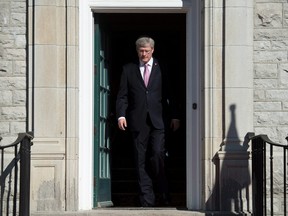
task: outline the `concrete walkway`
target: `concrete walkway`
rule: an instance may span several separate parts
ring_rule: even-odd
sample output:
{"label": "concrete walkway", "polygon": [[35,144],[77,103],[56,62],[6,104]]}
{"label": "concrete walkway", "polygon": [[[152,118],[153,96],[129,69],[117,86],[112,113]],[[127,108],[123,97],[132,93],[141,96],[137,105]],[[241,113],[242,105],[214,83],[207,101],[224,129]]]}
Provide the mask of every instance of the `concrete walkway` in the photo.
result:
{"label": "concrete walkway", "polygon": [[241,216],[251,215],[251,214],[226,212],[199,212],[184,210],[182,210],[174,208],[108,208],[106,209],[99,209],[87,211],[67,212],[42,212],[32,213],[31,216],[69,216],[123,216],[224,216],[243,215]]}

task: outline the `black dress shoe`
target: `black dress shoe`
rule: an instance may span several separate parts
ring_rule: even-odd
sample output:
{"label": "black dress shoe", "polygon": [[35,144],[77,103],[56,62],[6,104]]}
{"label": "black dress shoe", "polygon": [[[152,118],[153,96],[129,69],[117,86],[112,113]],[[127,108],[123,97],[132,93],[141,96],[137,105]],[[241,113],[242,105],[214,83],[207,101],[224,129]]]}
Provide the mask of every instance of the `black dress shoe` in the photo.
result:
{"label": "black dress shoe", "polygon": [[142,207],[154,207],[154,205],[146,202],[147,201],[145,201],[141,203]]}
{"label": "black dress shoe", "polygon": [[170,195],[168,193],[164,193],[160,195],[160,205],[166,206],[170,206],[171,202]]}

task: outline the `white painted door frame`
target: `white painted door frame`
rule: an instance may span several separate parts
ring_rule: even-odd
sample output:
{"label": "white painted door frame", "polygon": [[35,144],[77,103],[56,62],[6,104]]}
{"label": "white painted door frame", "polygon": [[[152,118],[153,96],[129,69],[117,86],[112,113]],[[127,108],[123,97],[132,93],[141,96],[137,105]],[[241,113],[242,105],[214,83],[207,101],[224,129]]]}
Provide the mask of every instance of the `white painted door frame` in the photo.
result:
{"label": "white painted door frame", "polygon": [[[80,0],[79,5],[79,77],[79,173],[79,210],[88,210],[93,208],[93,130],[93,114],[94,98],[93,94],[94,66],[93,59],[94,36],[93,29],[94,23],[93,16],[93,12],[111,13],[115,12],[128,13],[186,13],[186,45],[187,50],[186,57],[187,66],[186,75],[186,119],[187,135],[186,140],[187,160],[187,208],[193,210],[198,210],[202,208],[201,202],[202,198],[202,172],[201,133],[201,79],[201,58],[200,17],[201,15],[200,0],[189,0],[185,1],[177,0],[143,0],[139,1],[131,0]],[[197,108],[193,110],[193,104],[196,104]]]}

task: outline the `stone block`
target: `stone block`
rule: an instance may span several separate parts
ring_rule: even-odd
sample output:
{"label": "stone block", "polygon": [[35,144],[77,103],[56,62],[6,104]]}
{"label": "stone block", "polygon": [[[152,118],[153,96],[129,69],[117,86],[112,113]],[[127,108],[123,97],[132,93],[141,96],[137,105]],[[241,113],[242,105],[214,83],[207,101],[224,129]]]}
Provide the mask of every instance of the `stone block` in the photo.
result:
{"label": "stone block", "polygon": [[[212,93],[213,90],[213,96],[215,99],[214,101],[213,99],[213,104],[210,104],[211,101],[206,101],[206,104],[209,104],[209,108],[211,106],[213,106],[213,110],[207,108],[206,113],[210,113],[206,115],[213,115],[213,124],[213,137],[221,137],[223,132],[222,129],[223,125],[222,118],[223,120],[222,113],[223,95],[223,90],[221,89],[213,89],[211,92],[211,89],[205,89],[205,95],[208,95]],[[211,135],[212,131],[210,131],[210,128],[205,128],[207,133]]]}
{"label": "stone block", "polygon": [[37,0],[35,3],[35,5],[40,6],[65,6],[65,0]]}
{"label": "stone block", "polygon": [[78,6],[78,0],[67,0],[67,6],[73,7]]}
{"label": "stone block", "polygon": [[46,136],[41,137],[41,136],[36,133],[38,133],[37,129],[34,134],[35,136],[34,140],[33,138],[33,143],[35,144],[33,147],[34,152],[38,154],[44,154],[48,152],[51,154],[59,154],[64,155],[66,150],[66,146],[65,145],[66,141],[65,137],[60,138],[58,137],[52,137],[54,136],[47,133]]}
{"label": "stone block", "polygon": [[254,101],[258,101],[266,99],[265,98],[265,90],[261,89],[262,90],[256,89],[254,89]]}
{"label": "stone block", "polygon": [[26,20],[26,14],[24,13],[11,13],[11,25],[16,26],[25,26]]}
{"label": "stone block", "polygon": [[[246,46],[253,45],[253,23],[251,22],[253,15],[253,10],[252,8],[240,7],[227,7],[225,10],[225,45],[231,45]],[[240,29],[239,26],[243,26]],[[222,15],[223,17],[223,13],[222,11]]]}
{"label": "stone block", "polygon": [[26,78],[24,77],[0,77],[0,90],[13,90],[18,89],[18,90],[22,89],[26,89]]}
{"label": "stone block", "polygon": [[[226,0],[225,2],[225,6],[228,7],[241,7],[252,8],[253,6],[253,1],[241,0],[236,0],[238,1],[232,0]],[[224,6],[223,1],[224,0],[206,0],[204,1],[205,3],[205,7],[211,7],[211,3],[213,3],[213,7],[220,8],[218,7],[222,7]]]}
{"label": "stone block", "polygon": [[[224,38],[223,31],[223,8],[214,8],[212,9],[207,9],[210,11],[206,13],[213,13],[213,18],[211,21],[209,20],[208,19],[206,23],[207,25],[209,21],[209,25],[206,27],[208,28],[212,28],[213,30],[213,35],[205,35],[208,37],[213,41],[213,45],[217,46],[218,45],[222,45],[223,43],[223,36]],[[206,31],[208,32],[212,31],[210,29]],[[210,40],[209,43],[210,45]],[[214,12],[211,12],[212,11]],[[207,41],[207,38],[206,39]]]}
{"label": "stone block", "polygon": [[[282,126],[278,126],[277,129],[277,136],[272,140],[274,141],[281,144],[287,145],[287,140],[285,138],[287,137],[288,133],[288,126],[282,125],[284,126],[280,125]],[[271,131],[271,128],[270,129]]]}
{"label": "stone block", "polygon": [[[205,76],[205,87],[208,88],[221,88],[223,80],[223,73],[222,69],[223,67],[221,59],[222,57],[223,52],[223,48],[221,47],[205,47],[205,60],[207,65],[210,64],[213,64],[213,69],[211,68],[205,67],[205,74],[210,74],[207,76]],[[213,59],[215,59],[216,60],[212,62],[210,57],[213,55]]]}
{"label": "stone block", "polygon": [[266,96],[267,100],[272,100],[276,101],[274,100],[284,101],[288,101],[288,90],[284,89],[286,90],[267,90],[266,92]]}
{"label": "stone block", "polygon": [[273,42],[267,41],[254,41],[254,50],[270,50],[271,48],[271,43]]}
{"label": "stone block", "polygon": [[220,211],[243,212],[247,212],[251,211],[251,200],[248,199],[249,195],[252,191],[251,185],[251,181],[252,176],[250,174],[249,167],[251,166],[249,158],[249,152],[245,152],[243,149],[243,152],[230,152],[224,151],[218,152],[219,156],[219,162],[220,166],[219,171],[219,180],[220,204]]}
{"label": "stone block", "polygon": [[3,140],[1,141],[1,145],[7,145],[12,143],[16,140],[17,134],[11,134],[9,131],[9,134],[7,134],[3,135]]}
{"label": "stone block", "polygon": [[255,18],[254,22],[256,27],[264,27],[275,28],[282,27],[282,4],[280,3],[267,3],[265,4],[258,4],[256,5],[255,14],[254,18]]}
{"label": "stone block", "polygon": [[278,80],[276,79],[254,79],[254,88],[257,89],[274,89],[278,87]]}
{"label": "stone block", "polygon": [[278,73],[277,64],[254,64],[254,78],[259,79],[264,78],[262,79],[272,78],[276,78],[278,77]]}
{"label": "stone block", "polygon": [[25,35],[26,33],[26,28],[24,27],[25,25],[23,26],[16,26],[2,27],[1,31],[5,36],[6,34],[7,39],[12,40],[14,40],[14,36],[17,35]]}
{"label": "stone block", "polygon": [[[35,10],[35,43],[38,44],[65,45],[65,7],[47,6],[37,6]],[[46,18],[49,17],[49,19]]]}
{"label": "stone block", "polygon": [[26,74],[26,61],[14,61],[13,64],[13,74],[16,75],[20,75],[25,76]]}
{"label": "stone block", "polygon": [[271,127],[275,127],[275,125],[279,125],[277,126],[283,125],[287,125],[288,123],[288,112],[283,112],[279,111],[277,112],[254,112],[254,126],[263,126],[263,125]]}
{"label": "stone block", "polygon": [[3,36],[1,42],[0,40],[0,45],[4,48],[13,48],[14,46],[14,40],[11,39],[11,37],[7,38],[9,37],[3,38]]}
{"label": "stone block", "polygon": [[253,131],[253,107],[250,101],[253,101],[253,88],[226,88],[225,91],[225,129],[227,137],[237,137],[237,139],[243,139],[248,132]]}
{"label": "stone block", "polygon": [[78,90],[76,89],[71,88],[67,89],[67,102],[68,100],[66,112],[67,112],[67,124],[70,126],[67,126],[67,132],[66,136],[68,137],[75,138],[75,135],[78,134],[78,119],[74,117],[77,116],[78,116],[78,106],[75,104],[77,104],[79,95],[78,94]]}
{"label": "stone block", "polygon": [[278,131],[276,127],[264,126],[256,126],[254,127],[255,131],[254,129],[256,135],[261,134],[265,134],[272,140],[276,142],[276,136],[278,139]]}
{"label": "stone block", "polygon": [[11,91],[4,90],[0,91],[0,106],[11,106],[12,104],[12,91]]}
{"label": "stone block", "polygon": [[35,91],[35,96],[34,98],[37,103],[34,110],[35,122],[34,120],[35,132],[35,136],[40,137],[65,137],[65,120],[66,116],[64,115],[66,107],[65,100],[65,89],[61,88],[57,89],[58,88],[36,88]]}
{"label": "stone block", "polygon": [[11,122],[10,125],[10,129],[11,133],[21,133],[26,131],[26,123],[24,122]]}
{"label": "stone block", "polygon": [[[252,8],[253,6],[253,1],[241,0],[226,0],[225,2],[225,6],[228,7],[239,7]],[[220,0],[220,2],[224,3],[223,2],[223,1]]]}
{"label": "stone block", "polygon": [[0,119],[7,120],[11,120],[22,121],[26,119],[26,108],[24,107],[3,107],[1,108]]}
{"label": "stone block", "polygon": [[[35,73],[35,87],[64,87],[65,85],[65,78],[66,74],[65,67],[65,47],[63,46],[43,45],[45,46],[39,45],[38,44],[35,48],[35,68],[37,71],[37,73]],[[71,54],[69,56],[72,58]]]}
{"label": "stone block", "polygon": [[25,13],[26,11],[26,1],[21,1],[23,2],[13,2],[11,5],[11,12],[16,13]]}
{"label": "stone block", "polygon": [[255,0],[255,3],[284,3],[288,1],[285,0]]}
{"label": "stone block", "polygon": [[68,19],[67,28],[67,41],[68,45],[73,45],[75,46],[78,42],[78,22],[76,14],[78,13],[78,9],[74,7],[68,7],[67,10],[67,21]]}
{"label": "stone block", "polygon": [[63,202],[65,199],[65,174],[65,166],[64,155],[57,155],[49,154],[50,157],[47,157],[39,155],[37,159],[35,159],[36,155],[32,158],[31,167],[31,208],[38,211],[65,211],[65,203]]}
{"label": "stone block", "polygon": [[16,105],[24,105],[25,107],[26,101],[26,90],[17,90],[13,92],[13,104]]}
{"label": "stone block", "polygon": [[0,5],[0,26],[5,26],[9,25],[10,19],[10,5],[9,3],[1,2]]}
{"label": "stone block", "polygon": [[71,88],[71,87],[73,88],[77,86],[78,86],[78,80],[77,71],[78,73],[77,66],[77,54],[78,50],[76,46],[70,46],[68,47],[67,48],[67,69],[69,72],[69,74],[67,76],[67,87]]}
{"label": "stone block", "polygon": [[0,44],[0,58],[4,58],[5,54],[4,52],[4,48],[3,45]]}
{"label": "stone block", "polygon": [[288,63],[284,63],[286,64],[279,64],[279,87],[282,88],[288,88]]}
{"label": "stone block", "polygon": [[[288,110],[288,100],[287,102],[285,101],[282,102],[283,110]],[[288,131],[288,130],[287,129],[287,131]]]}
{"label": "stone block", "polygon": [[12,61],[7,61],[1,60],[0,63],[0,76],[8,76],[12,74]]}
{"label": "stone block", "polygon": [[[207,78],[205,81],[205,86],[211,88],[211,87],[216,88],[221,88],[223,80],[222,74],[223,70],[222,57],[223,59],[223,48],[221,47],[215,47],[212,49],[213,61],[214,59],[213,63],[211,62],[206,62],[207,66],[211,64],[213,64],[213,71],[209,71],[214,75],[211,75],[209,80],[207,76]],[[208,54],[210,50],[209,49],[208,51],[209,47],[206,48]],[[207,60],[209,59],[208,57]]]}
{"label": "stone block", "polygon": [[280,111],[282,110],[282,106],[281,102],[254,102],[254,110],[257,111]]}
{"label": "stone block", "polygon": [[283,26],[286,27],[288,26],[288,3],[284,3],[283,6]]}
{"label": "stone block", "polygon": [[26,56],[26,52],[25,49],[21,49],[9,48],[10,49],[6,49],[5,56],[5,58],[13,60],[25,60]]}
{"label": "stone block", "polygon": [[15,45],[17,48],[21,48],[25,49],[26,47],[26,36],[24,35],[16,35],[15,38]]}
{"label": "stone block", "polygon": [[252,82],[253,80],[253,64],[252,60],[253,58],[252,45],[251,47],[247,46],[227,46],[225,49],[225,87],[248,87],[252,88],[253,84]]}
{"label": "stone block", "polygon": [[288,41],[286,40],[282,40],[284,41],[271,41],[271,49],[274,50],[287,50],[288,48]]}
{"label": "stone block", "polygon": [[288,40],[288,29],[284,28],[278,28],[276,29],[254,29],[254,40],[258,41],[263,40],[279,41]]}
{"label": "stone block", "polygon": [[257,62],[269,63],[278,62],[282,62],[287,61],[287,51],[258,51],[254,52],[254,62],[259,63]]}
{"label": "stone block", "polygon": [[9,127],[9,122],[0,122],[0,133],[3,137],[3,134],[8,134],[10,132]]}

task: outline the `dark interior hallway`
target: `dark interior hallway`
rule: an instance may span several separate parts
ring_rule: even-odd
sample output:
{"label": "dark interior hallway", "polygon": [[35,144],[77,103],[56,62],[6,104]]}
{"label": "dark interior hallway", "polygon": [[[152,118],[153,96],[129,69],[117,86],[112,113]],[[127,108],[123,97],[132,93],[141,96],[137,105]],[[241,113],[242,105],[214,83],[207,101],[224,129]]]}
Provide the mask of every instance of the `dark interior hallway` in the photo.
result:
{"label": "dark interior hallway", "polygon": [[167,144],[168,149],[167,166],[167,170],[172,200],[172,206],[186,206],[186,138],[185,122],[186,60],[186,19],[185,14],[158,14],[150,13],[142,14],[138,13],[132,14],[113,13],[109,14],[99,14],[100,22],[103,31],[108,42],[108,50],[105,51],[108,55],[110,90],[110,101],[111,123],[110,128],[112,136],[111,139],[111,159],[112,201],[115,206],[139,206],[137,191],[136,174],[134,170],[133,152],[133,148],[127,132],[123,132],[117,129],[117,123],[114,115],[115,111],[115,102],[123,64],[127,63],[138,58],[135,48],[135,42],[138,37],[146,34],[155,40],[155,48],[154,57],[158,59],[161,66],[168,68],[169,72],[176,78],[174,83],[173,90],[177,91],[177,96],[183,106],[181,121],[182,121],[181,128],[178,132],[169,134],[169,138]]}

